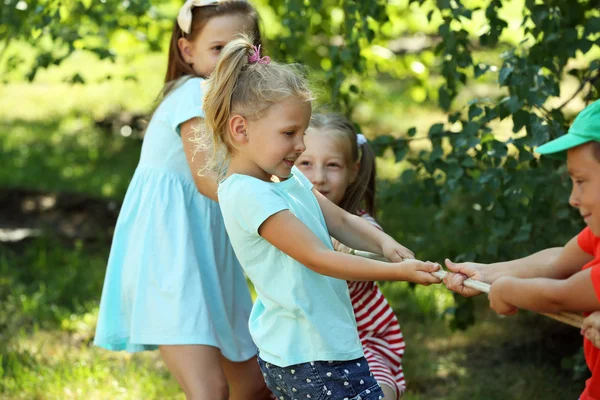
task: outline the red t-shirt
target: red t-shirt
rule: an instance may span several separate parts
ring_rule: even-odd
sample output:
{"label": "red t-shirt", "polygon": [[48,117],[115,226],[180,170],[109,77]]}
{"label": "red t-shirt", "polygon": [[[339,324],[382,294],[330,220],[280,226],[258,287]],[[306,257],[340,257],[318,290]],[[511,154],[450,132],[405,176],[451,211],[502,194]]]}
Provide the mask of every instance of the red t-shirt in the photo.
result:
{"label": "red t-shirt", "polygon": [[[582,267],[582,271],[591,267],[591,278],[597,296],[600,301],[600,238],[596,237],[587,226],[578,236],[578,244],[581,249],[595,258],[591,261]],[[579,400],[600,400],[600,349],[596,348],[590,341],[584,338],[584,352],[587,364],[593,376],[586,381],[586,387]]]}

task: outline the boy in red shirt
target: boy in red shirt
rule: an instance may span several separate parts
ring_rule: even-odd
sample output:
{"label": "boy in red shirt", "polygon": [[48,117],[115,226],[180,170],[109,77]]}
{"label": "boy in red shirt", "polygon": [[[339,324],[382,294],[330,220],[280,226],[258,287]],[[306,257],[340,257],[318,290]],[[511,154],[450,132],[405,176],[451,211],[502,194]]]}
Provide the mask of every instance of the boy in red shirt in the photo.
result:
{"label": "boy in red shirt", "polygon": [[[588,313],[600,309],[600,101],[596,101],[587,107],[578,115],[567,134],[538,148],[537,153],[563,155],[566,151],[568,172],[574,185],[568,202],[578,210],[588,226],[563,247],[547,249],[521,259],[491,264],[467,263],[456,264],[446,259],[447,268],[455,273],[448,274],[445,283],[448,288],[467,297],[480,293],[463,285],[464,279],[471,278],[492,284],[489,295],[490,305],[498,314],[514,315],[520,307],[538,312],[579,311]],[[584,350],[587,364],[592,373],[580,400],[600,400],[600,351],[585,337]]]}

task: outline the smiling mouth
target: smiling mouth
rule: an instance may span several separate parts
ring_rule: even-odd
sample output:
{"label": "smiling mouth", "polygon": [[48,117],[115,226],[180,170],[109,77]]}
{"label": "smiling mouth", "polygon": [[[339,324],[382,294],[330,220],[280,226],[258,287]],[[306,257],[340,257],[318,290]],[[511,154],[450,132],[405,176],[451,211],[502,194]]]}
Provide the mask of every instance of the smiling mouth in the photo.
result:
{"label": "smiling mouth", "polygon": [[289,166],[293,166],[297,158],[293,157],[287,157],[283,160],[285,164]]}

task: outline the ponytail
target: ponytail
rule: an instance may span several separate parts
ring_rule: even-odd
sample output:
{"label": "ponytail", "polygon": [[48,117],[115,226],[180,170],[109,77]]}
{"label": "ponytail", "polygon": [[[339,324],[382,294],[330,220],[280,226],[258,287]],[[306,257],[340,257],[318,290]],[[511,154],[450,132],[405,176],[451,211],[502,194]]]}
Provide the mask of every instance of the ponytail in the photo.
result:
{"label": "ponytail", "polygon": [[[228,160],[235,151],[235,144],[229,130],[229,121],[232,115],[237,114],[250,119],[257,119],[272,105],[291,97],[310,103],[314,98],[307,81],[293,66],[271,62],[268,57],[260,57],[260,47],[255,46],[249,36],[241,35],[241,37],[227,44],[223,50],[214,71],[206,82],[206,87],[203,104],[204,114],[204,125],[202,138],[197,140],[200,149],[212,148],[212,155],[205,167],[205,171],[215,171],[221,175]],[[208,139],[211,143],[206,145]]]}
{"label": "ponytail", "polygon": [[[228,127],[229,119],[232,113],[232,100],[233,96],[239,76],[244,66],[248,65],[248,58],[252,53],[254,48],[252,43],[247,36],[243,36],[242,38],[232,41],[224,48],[216,67],[207,84],[208,88],[205,93],[204,98],[203,105],[206,130],[211,133],[213,142],[224,146],[227,154],[232,154],[235,148],[230,135],[228,135]],[[212,160],[214,162],[215,154],[214,150]]]}
{"label": "ponytail", "polygon": [[374,217],[376,213],[375,203],[376,189],[376,156],[369,144],[365,141],[362,145],[358,145],[360,167],[355,179],[347,189],[345,197],[351,198],[356,198],[356,202],[348,205],[354,210],[354,214],[361,208]]}

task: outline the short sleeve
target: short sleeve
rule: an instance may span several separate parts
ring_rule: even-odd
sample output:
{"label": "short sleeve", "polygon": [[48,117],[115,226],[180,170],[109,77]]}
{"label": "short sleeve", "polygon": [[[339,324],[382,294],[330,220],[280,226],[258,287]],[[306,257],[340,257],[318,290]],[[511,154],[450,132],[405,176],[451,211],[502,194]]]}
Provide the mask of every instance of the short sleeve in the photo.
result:
{"label": "short sleeve", "polygon": [[170,99],[166,99],[172,104],[169,104],[169,120],[171,129],[180,134],[179,126],[183,123],[195,117],[204,117],[204,112],[202,108],[203,102],[203,91],[204,79],[200,78],[189,78],[177,88],[169,95]]}
{"label": "short sleeve", "polygon": [[289,209],[288,204],[279,192],[270,183],[261,181],[254,178],[243,177],[239,175],[232,175],[224,182],[219,186],[219,199],[224,217],[229,220],[233,220],[243,229],[248,233],[258,235],[258,231],[261,225],[271,216],[283,210]]}
{"label": "short sleeve", "polygon": [[582,232],[578,235],[577,240],[579,247],[585,252],[593,256],[595,256],[594,252],[595,248],[595,243],[597,240],[588,226]]}
{"label": "short sleeve", "polygon": [[591,267],[590,271],[592,283],[597,297],[600,302],[600,265],[595,265]]}
{"label": "short sleeve", "polygon": [[312,191],[313,185],[299,169],[295,166],[293,166],[291,172],[300,180],[303,185],[311,191]]}

